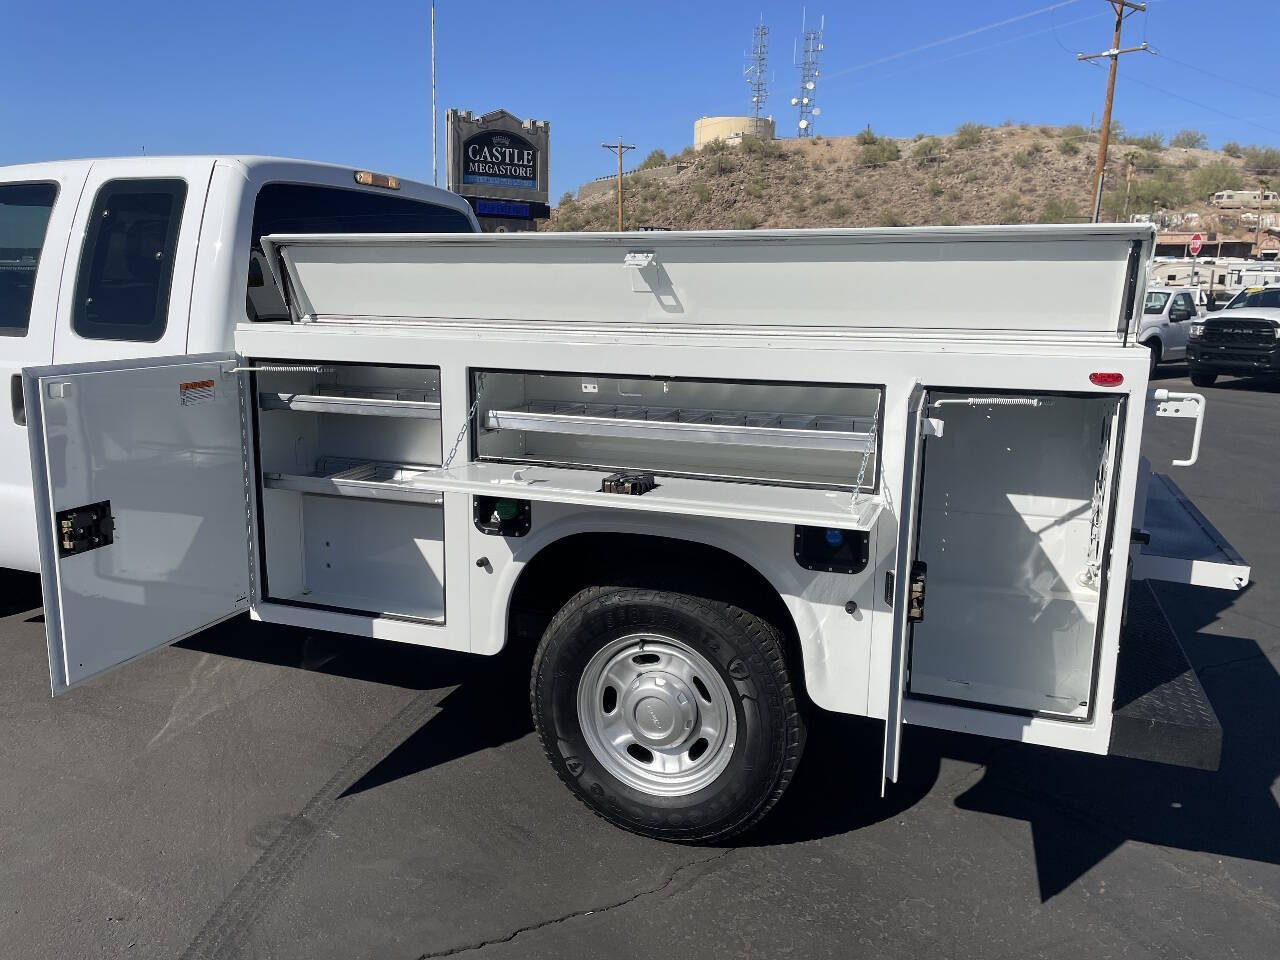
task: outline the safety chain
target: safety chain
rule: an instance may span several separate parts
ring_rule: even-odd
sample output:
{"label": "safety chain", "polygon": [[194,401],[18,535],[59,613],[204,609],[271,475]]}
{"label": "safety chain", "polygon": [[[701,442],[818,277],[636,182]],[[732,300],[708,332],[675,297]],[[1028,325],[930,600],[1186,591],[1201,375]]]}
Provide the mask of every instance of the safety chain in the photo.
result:
{"label": "safety chain", "polygon": [[851,508],[856,508],[860,499],[867,466],[876,441],[880,405],[878,402],[873,415],[872,422],[855,482],[855,490]]}
{"label": "safety chain", "polygon": [[486,376],[486,373],[478,373],[475,398],[466,415],[449,453],[443,463],[441,469],[448,470],[473,419],[477,414],[481,399]]}

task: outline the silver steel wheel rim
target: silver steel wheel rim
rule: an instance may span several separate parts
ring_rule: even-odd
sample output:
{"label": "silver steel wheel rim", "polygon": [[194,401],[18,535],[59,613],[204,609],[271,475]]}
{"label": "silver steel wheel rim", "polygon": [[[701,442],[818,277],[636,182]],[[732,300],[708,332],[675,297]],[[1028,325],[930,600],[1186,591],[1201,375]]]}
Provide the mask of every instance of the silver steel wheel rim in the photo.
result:
{"label": "silver steel wheel rim", "polygon": [[674,638],[643,632],[616,639],[594,654],[579,680],[577,704],[580,725],[591,752],[609,773],[633,788],[658,796],[680,796],[693,793],[712,783],[729,764],[736,740],[736,712],[728,687],[712,664],[694,649]]}

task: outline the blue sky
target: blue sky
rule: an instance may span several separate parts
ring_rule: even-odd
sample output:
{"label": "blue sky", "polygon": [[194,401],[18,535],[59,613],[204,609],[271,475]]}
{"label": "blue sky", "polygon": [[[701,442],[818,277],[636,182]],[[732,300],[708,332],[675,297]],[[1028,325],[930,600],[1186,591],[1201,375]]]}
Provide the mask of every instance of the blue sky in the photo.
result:
{"label": "blue sky", "polygon": [[[430,181],[429,3],[403,0],[279,0],[273,3],[194,3],[189,0],[37,3],[0,0],[0,163],[110,154],[224,152],[266,153],[333,161]],[[451,105],[483,112],[497,108],[552,122],[551,199],[612,168],[599,142],[620,136],[637,145],[635,160],[657,146],[673,153],[689,143],[696,116],[747,111],[748,93],[741,73],[753,26],[762,15],[772,31],[772,96],[768,105],[785,137],[794,132],[792,42],[800,30],[801,3],[668,2],[570,3],[438,0],[439,113]],[[1105,0],[916,0],[910,3],[828,3],[818,133],[851,134],[869,123],[880,134],[946,133],[962,122],[1088,123],[1103,103],[1105,71],[1076,61],[1074,54],[1108,48],[1112,20]],[[1201,129],[1215,146],[1227,140],[1280,145],[1280,13],[1270,0],[1156,0],[1126,23],[1125,46],[1146,40],[1163,54],[1122,57],[1115,117],[1132,132]],[[810,3],[811,20],[825,11]]]}

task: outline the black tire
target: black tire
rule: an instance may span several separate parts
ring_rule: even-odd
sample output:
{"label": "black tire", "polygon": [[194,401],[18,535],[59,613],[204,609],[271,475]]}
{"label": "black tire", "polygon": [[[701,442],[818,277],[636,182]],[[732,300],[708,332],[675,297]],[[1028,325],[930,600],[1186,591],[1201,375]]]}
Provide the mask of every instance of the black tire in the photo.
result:
{"label": "black tire", "polygon": [[1154,375],[1158,366],[1162,359],[1162,343],[1158,338],[1154,338],[1145,342],[1150,354],[1150,361],[1149,374]]}
{"label": "black tire", "polygon": [[1192,384],[1198,387],[1210,387],[1214,385],[1218,378],[1218,374],[1198,370],[1194,367],[1190,368],[1190,379]]}
{"label": "black tire", "polygon": [[[556,614],[544,634],[534,660],[530,689],[533,719],[549,761],[567,787],[599,816],[629,831],[663,840],[692,843],[719,841],[750,828],[774,806],[792,779],[803,748],[805,730],[784,654],[783,636],[777,627],[732,603],[680,592],[628,586],[592,586],[579,592]],[[678,640],[710,662],[724,683],[736,717],[737,732],[726,767],[713,780],[695,792],[680,796],[665,796],[635,788],[602,764],[588,743],[578,713],[578,684],[596,652],[620,638],[646,631]]]}

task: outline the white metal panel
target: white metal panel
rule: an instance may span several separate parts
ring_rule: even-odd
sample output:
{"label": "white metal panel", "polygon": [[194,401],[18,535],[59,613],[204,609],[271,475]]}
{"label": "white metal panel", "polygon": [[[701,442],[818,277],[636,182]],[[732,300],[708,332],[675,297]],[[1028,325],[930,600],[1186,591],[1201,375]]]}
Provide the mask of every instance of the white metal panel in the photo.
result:
{"label": "white metal panel", "polygon": [[1141,547],[1134,557],[1134,579],[1153,579],[1235,590],[1241,589],[1250,582],[1251,568],[1226,539],[1194,505],[1168,475],[1149,474],[1142,527],[1150,534],[1151,542]]}
{"label": "white metal panel", "polygon": [[919,518],[918,505],[922,475],[923,423],[927,408],[927,393],[918,383],[911,391],[903,440],[903,470],[898,499],[898,531],[892,600],[893,608],[892,653],[889,677],[888,704],[884,741],[882,795],[885,781],[897,782],[903,722],[903,707],[912,623],[908,615]]}
{"label": "white metal panel", "polygon": [[[24,370],[26,400],[31,416],[31,452],[35,473],[44,598],[52,684],[55,695],[110,668],[197,631],[248,606],[250,586],[240,385],[227,356],[209,356],[45,367]],[[115,543],[81,553],[60,557],[54,520],[57,512],[107,500],[115,521]],[[210,386],[183,389],[183,385],[212,380]]]}
{"label": "white metal panel", "polygon": [[857,499],[849,492],[662,476],[654,490],[639,496],[602,493],[599,486],[609,472],[581,469],[490,463],[475,463],[446,470],[423,470],[413,481],[424,489],[557,502],[617,509],[832,527],[853,530],[870,530],[883,506],[880,498],[864,494]]}
{"label": "white metal panel", "polygon": [[[1001,334],[1043,332],[1082,339],[1119,341],[1130,270],[1134,244],[1151,246],[1151,226],[1076,225],[1047,227],[981,227],[920,229],[685,232],[630,234],[544,234],[377,236],[275,236],[269,245],[272,270],[290,272],[299,311],[313,317],[433,318],[517,321],[697,326],[982,331]],[[644,267],[625,265],[629,253],[652,253]]]}

